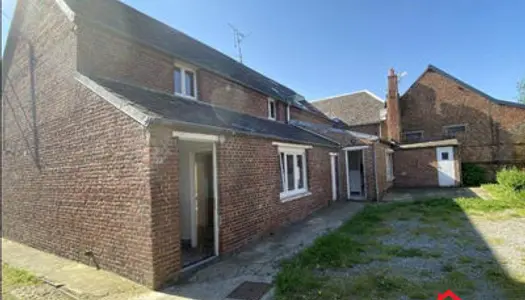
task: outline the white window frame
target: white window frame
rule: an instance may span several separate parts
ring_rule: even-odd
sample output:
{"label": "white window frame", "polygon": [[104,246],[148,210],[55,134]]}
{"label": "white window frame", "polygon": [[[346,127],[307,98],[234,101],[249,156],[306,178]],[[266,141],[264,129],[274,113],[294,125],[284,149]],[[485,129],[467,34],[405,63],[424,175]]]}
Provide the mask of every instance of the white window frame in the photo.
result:
{"label": "white window frame", "polygon": [[386,149],[385,152],[386,173],[387,182],[388,181],[392,181],[396,178],[394,176],[393,161],[393,155],[394,151],[390,149]]}
{"label": "white window frame", "polygon": [[[270,98],[268,98],[268,119],[272,120],[276,120],[277,114],[277,108],[276,101],[274,99]],[[274,116],[271,115],[272,109],[271,111],[271,107],[272,103],[274,107],[273,113],[274,111]]]}
{"label": "white window frame", "polygon": [[467,124],[452,124],[454,125],[449,125],[443,126],[443,132],[444,136],[452,138],[456,138],[456,136],[450,136],[447,131],[449,128],[458,127],[464,127],[464,129],[463,133],[466,134],[467,130]]}
{"label": "white window frame", "polygon": [[285,118],[285,122],[288,123],[289,123],[291,118],[290,111],[290,105],[288,104],[286,105]]}
{"label": "white window frame", "polygon": [[422,141],[424,138],[424,131],[422,130],[416,130],[414,131],[407,131],[403,132],[403,139],[406,141],[414,141],[412,140],[408,140],[406,137],[407,134],[416,134],[420,133],[421,134],[421,138],[417,141]]}
{"label": "white window frame", "polygon": [[[279,165],[280,177],[280,182],[283,186],[283,192],[280,192],[280,198],[282,202],[290,201],[299,197],[310,195],[308,188],[307,166],[306,149],[310,149],[313,147],[309,145],[302,145],[290,144],[274,142],[273,145],[278,146]],[[282,153],[286,161],[288,155],[293,155],[294,177],[294,190],[288,190],[288,164],[284,161],[282,161]],[[303,171],[303,188],[298,188],[299,185],[300,171],[298,167],[298,155],[302,161]],[[282,184],[281,181],[281,176],[282,178]]]}
{"label": "white window frame", "polygon": [[[176,92],[175,83],[176,85],[175,78],[175,69],[173,72],[173,91],[175,95],[195,100],[197,99],[197,74],[195,69],[190,67],[179,64],[174,64],[175,68],[178,68],[181,72],[181,93]],[[193,73],[193,92],[194,96],[187,94],[186,87],[186,72],[190,72]]]}

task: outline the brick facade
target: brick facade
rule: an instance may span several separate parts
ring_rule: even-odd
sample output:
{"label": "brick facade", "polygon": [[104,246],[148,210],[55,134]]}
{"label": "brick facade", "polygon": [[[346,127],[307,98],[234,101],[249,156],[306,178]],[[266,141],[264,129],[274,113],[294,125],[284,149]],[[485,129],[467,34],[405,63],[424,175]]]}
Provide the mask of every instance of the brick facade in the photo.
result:
{"label": "brick facade", "polygon": [[454,80],[437,72],[430,70],[423,74],[420,78],[403,96],[400,100],[402,131],[410,131],[423,130],[424,140],[436,140],[445,138],[443,126],[459,124],[466,124],[466,132],[456,137],[461,144],[460,151],[463,162],[470,162],[483,164],[488,166],[502,164],[519,164],[525,162],[525,127],[522,122],[525,117],[525,108],[503,105],[490,100],[486,97],[460,84]]}
{"label": "brick facade", "polygon": [[[394,172],[395,180],[394,185],[397,187],[434,187],[439,186],[436,149],[435,147],[430,147],[426,148],[404,149],[397,150],[394,154]],[[460,167],[461,158],[457,147],[454,147],[455,171],[455,176],[457,180],[456,185],[460,185],[461,176]]]}

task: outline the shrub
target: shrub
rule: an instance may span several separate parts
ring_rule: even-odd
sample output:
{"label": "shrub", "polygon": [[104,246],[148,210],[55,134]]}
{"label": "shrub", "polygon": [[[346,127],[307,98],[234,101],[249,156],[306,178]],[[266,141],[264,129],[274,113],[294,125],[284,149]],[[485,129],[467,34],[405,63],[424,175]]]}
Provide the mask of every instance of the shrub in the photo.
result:
{"label": "shrub", "polygon": [[511,168],[507,168],[503,169],[497,173],[497,182],[506,188],[516,191],[525,190],[525,171],[520,171],[516,166]]}
{"label": "shrub", "polygon": [[487,183],[486,178],[486,170],[481,167],[478,165],[470,163],[463,163],[462,166],[462,180],[464,185],[467,186],[479,186],[482,184]]}

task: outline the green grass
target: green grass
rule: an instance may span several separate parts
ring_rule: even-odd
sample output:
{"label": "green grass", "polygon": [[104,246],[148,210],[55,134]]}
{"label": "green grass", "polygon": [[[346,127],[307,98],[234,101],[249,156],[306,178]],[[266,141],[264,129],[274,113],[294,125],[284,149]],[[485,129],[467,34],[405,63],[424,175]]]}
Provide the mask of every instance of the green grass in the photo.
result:
{"label": "green grass", "polygon": [[38,284],[41,282],[34,275],[24,270],[13,267],[6,264],[2,262],[2,299],[16,300],[16,298],[8,293],[17,288],[25,286],[29,286]]}
{"label": "green grass", "polygon": [[[440,292],[451,289],[465,295],[472,293],[475,288],[474,282],[458,270],[455,264],[445,264],[442,269],[444,276],[435,282],[419,281],[415,282],[388,272],[370,272],[349,278],[321,276],[323,269],[344,269],[374,261],[387,261],[397,257],[408,257],[439,258],[444,254],[438,249],[429,251],[416,248],[407,248],[395,245],[385,245],[380,242],[381,237],[396,234],[428,235],[433,238],[442,238],[442,228],[459,230],[457,234],[448,237],[467,245],[477,243],[460,231],[472,229],[465,215],[474,215],[486,217],[511,211],[518,215],[525,210],[525,201],[521,194],[511,193],[496,185],[485,186],[495,200],[485,200],[478,198],[438,199],[409,202],[397,202],[382,204],[370,204],[337,230],[317,239],[312,246],[304,250],[293,258],[284,262],[281,270],[276,278],[276,299],[378,299],[406,295],[413,299],[426,299],[434,297]],[[515,281],[504,274],[497,273],[486,276],[506,291],[519,286]],[[392,221],[408,221],[419,220],[422,226],[403,233],[395,232],[388,224]],[[483,262],[475,261],[463,255],[459,260],[460,264],[478,267],[483,270],[487,268]],[[487,250],[487,246],[475,245],[476,249]]]}

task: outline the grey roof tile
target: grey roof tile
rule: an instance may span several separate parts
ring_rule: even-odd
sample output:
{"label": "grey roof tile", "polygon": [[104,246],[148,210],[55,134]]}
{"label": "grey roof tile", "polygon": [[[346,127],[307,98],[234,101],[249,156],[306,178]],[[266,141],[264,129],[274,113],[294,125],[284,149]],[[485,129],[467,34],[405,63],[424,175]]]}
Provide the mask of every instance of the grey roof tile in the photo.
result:
{"label": "grey roof tile", "polygon": [[136,108],[154,117],[160,117],[165,120],[176,123],[187,124],[191,124],[212,127],[218,130],[229,130],[242,133],[275,138],[282,140],[333,147],[337,147],[338,145],[318,135],[310,133],[295,126],[274,121],[263,119],[222,108],[195,100],[192,100],[181,97],[111,80],[91,77],[92,80],[118,97],[126,99]]}
{"label": "grey roof tile", "polygon": [[310,103],[329,117],[338,119],[349,125],[355,125],[376,123],[380,122],[380,110],[383,109],[385,104],[378,97],[367,91],[354,92],[354,93],[331,97],[321,100],[311,102]]}

